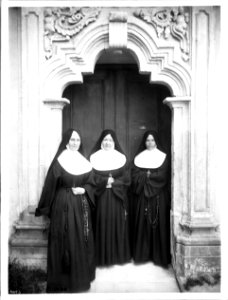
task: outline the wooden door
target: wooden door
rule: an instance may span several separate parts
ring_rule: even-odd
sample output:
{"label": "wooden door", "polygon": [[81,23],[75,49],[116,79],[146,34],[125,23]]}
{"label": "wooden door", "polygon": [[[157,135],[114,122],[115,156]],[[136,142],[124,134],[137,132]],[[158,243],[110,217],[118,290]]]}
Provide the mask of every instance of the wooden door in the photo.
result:
{"label": "wooden door", "polygon": [[140,75],[136,65],[98,65],[93,75],[84,76],[84,83],[82,84],[68,86],[62,95],[70,100],[71,104],[65,107],[63,113],[63,132],[71,126],[77,129],[81,132],[86,155],[90,153],[91,149],[98,138],[102,130],[107,128],[115,130],[119,141],[123,149],[129,158],[132,159],[144,132],[149,129],[157,130],[159,134],[164,148],[167,153],[170,153],[171,137],[171,113],[169,108],[161,102],[170,95],[169,91],[165,86],[149,84],[149,75]]}

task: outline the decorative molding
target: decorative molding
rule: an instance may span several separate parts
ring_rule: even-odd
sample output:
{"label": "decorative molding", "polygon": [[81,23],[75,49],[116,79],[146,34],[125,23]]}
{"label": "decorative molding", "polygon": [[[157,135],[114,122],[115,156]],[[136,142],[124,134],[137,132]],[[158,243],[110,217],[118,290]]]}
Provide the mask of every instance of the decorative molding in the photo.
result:
{"label": "decorative molding", "polygon": [[128,36],[128,30],[127,26],[128,16],[127,12],[119,11],[115,12],[110,12],[109,19],[109,46],[112,48],[127,48]]}
{"label": "decorative molding", "polygon": [[[213,232],[216,234],[217,229],[218,231],[219,223],[215,221],[213,216],[209,217],[202,217],[198,220],[194,220],[186,219],[185,215],[180,222],[179,224],[182,230],[186,232],[190,235],[194,232],[199,233],[200,231],[201,235],[203,232],[208,233],[208,232],[212,233]],[[185,238],[187,237],[186,235]]]}
{"label": "decorative molding", "polygon": [[52,109],[62,110],[63,109],[65,105],[70,104],[70,101],[68,99],[64,98],[59,98],[61,99],[46,99],[42,102],[51,108]]}
{"label": "decorative molding", "polygon": [[128,15],[127,12],[124,12],[121,11],[117,12],[110,12],[109,18],[109,22],[119,22],[126,23],[128,19]]}
{"label": "decorative molding", "polygon": [[[64,89],[69,83],[83,83],[83,74],[92,74],[94,71],[94,67],[98,58],[104,50],[118,47],[116,39],[110,45],[110,31],[112,26],[118,25],[127,26],[127,45],[122,43],[122,48],[126,48],[135,58],[138,64],[140,73],[145,73],[150,74],[150,81],[159,83],[163,82],[170,87],[172,96],[183,96],[191,94],[190,88],[191,84],[191,75],[189,67],[182,61],[175,61],[174,50],[174,45],[163,47],[159,46],[152,35],[148,31],[147,26],[140,26],[141,21],[136,18],[129,18],[127,23],[106,23],[97,22],[95,26],[90,30],[82,32],[76,49],[67,47],[59,47],[58,54],[53,57],[43,65],[44,78],[43,82],[44,94],[44,98],[60,98]],[[121,34],[123,37],[123,29],[120,34],[118,29],[117,39]]]}
{"label": "decorative molding", "polygon": [[46,8],[44,12],[44,48],[46,55],[46,59],[50,59],[53,54],[53,42],[62,42],[69,41],[71,37],[75,36],[87,26],[91,23],[96,21],[100,13],[100,9],[96,8],[86,8],[64,7],[59,8]]}
{"label": "decorative molding", "polygon": [[182,57],[184,61],[188,61],[190,52],[189,41],[189,25],[188,27],[189,19],[189,13],[183,6],[178,8],[166,8],[152,9],[151,12],[147,12],[144,10],[134,12],[134,16],[143,20],[148,23],[153,25],[157,33],[158,38],[162,38],[167,39],[171,36],[180,41],[180,48],[182,52]]}

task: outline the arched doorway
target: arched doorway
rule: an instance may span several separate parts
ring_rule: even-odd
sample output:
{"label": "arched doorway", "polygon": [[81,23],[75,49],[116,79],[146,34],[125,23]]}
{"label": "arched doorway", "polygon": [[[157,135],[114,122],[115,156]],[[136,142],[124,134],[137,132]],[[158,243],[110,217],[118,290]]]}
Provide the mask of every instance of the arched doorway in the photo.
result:
{"label": "arched doorway", "polygon": [[[54,56],[46,63],[43,90],[49,121],[51,117],[55,135],[51,144],[52,148],[57,147],[63,131],[68,127],[73,126],[78,128],[82,133],[87,156],[101,130],[108,127],[115,128],[122,145],[128,156],[132,157],[139,139],[147,128],[151,127],[158,130],[164,145],[166,141],[172,164],[171,215],[171,225],[172,263],[176,274],[183,274],[183,260],[177,244],[177,237],[182,235],[182,230],[179,225],[183,217],[187,217],[187,207],[189,199],[189,164],[188,164],[190,144],[189,134],[190,130],[190,110],[191,74],[188,66],[179,56],[179,44],[169,44],[165,45],[157,38],[156,31],[150,30],[134,17],[127,18],[125,13],[117,10],[115,16],[111,13],[106,16],[105,21],[102,19],[94,24],[93,28],[86,28],[81,34],[76,37],[77,42],[72,38],[72,47],[61,42],[58,46],[58,55]],[[104,67],[103,71],[107,72],[107,66],[120,64],[125,67],[137,63],[137,76],[141,80],[145,79],[141,94],[134,80],[128,90],[125,83],[120,89],[118,84],[124,79],[113,79],[113,85],[106,85],[105,79],[101,80],[98,76],[93,88],[84,88],[88,82],[94,78],[99,68]],[[161,117],[154,120],[147,105],[151,106],[157,102],[156,111],[162,112],[156,115]],[[125,60],[115,57],[115,53],[122,53],[128,56],[132,55],[131,60]],[[133,116],[131,127],[137,130],[132,133],[129,129],[129,117]],[[150,88],[156,88],[147,94],[145,104],[141,105],[144,100],[144,94]],[[143,124],[145,120],[140,118],[141,113],[148,117],[149,123]],[[72,95],[81,95],[85,94],[78,100],[74,101]],[[132,97],[123,97],[126,91],[132,92]],[[153,102],[154,94],[164,95]],[[105,54],[109,54],[109,60],[101,61]],[[111,97],[106,97],[114,87],[115,92]],[[128,73],[127,79],[133,77],[133,71]],[[91,99],[90,112],[86,100]],[[124,100],[122,106],[118,106],[120,98]],[[135,110],[130,107],[126,103],[134,104]],[[138,95],[143,95],[141,101],[137,100]],[[171,128],[171,114],[169,107],[172,111],[172,131]],[[119,38],[122,34],[124,38],[120,43]],[[45,127],[44,136],[48,133]],[[124,123],[119,122],[119,116]],[[98,99],[100,101],[94,101],[94,97]],[[172,133],[172,147],[170,142]],[[74,107],[77,115],[74,116]],[[143,113],[142,108],[147,108]],[[162,104],[163,100],[167,107]],[[165,111],[169,114],[167,118]],[[139,120],[138,124],[133,122]]]}
{"label": "arched doorway", "polygon": [[[153,84],[170,86],[171,97],[166,97],[165,103],[172,109],[172,202],[171,209],[172,247],[172,261],[177,276],[181,282],[193,271],[195,275],[203,266],[193,265],[201,253],[205,256],[202,263],[219,270],[220,242],[214,217],[214,186],[207,183],[213,182],[213,163],[205,164],[213,155],[210,145],[212,139],[208,121],[213,119],[213,83],[218,73],[217,62],[214,54],[219,46],[219,7],[187,7],[179,10],[179,18],[167,18],[168,24],[174,31],[166,38],[167,31],[153,25],[149,17],[156,12],[156,20],[162,23],[163,17],[169,16],[170,10],[163,7],[148,7],[148,9],[136,7],[112,7],[94,8],[95,15],[91,11],[93,23],[88,24],[85,19],[81,21],[84,25],[81,31],[72,31],[71,37],[68,30],[60,33],[53,25],[61,20],[65,14],[65,8],[49,8],[47,12],[42,8],[22,8],[21,23],[23,29],[18,38],[23,40],[18,54],[22,53],[20,67],[23,80],[18,82],[19,116],[20,139],[19,147],[23,154],[18,166],[23,165],[19,173],[23,182],[19,192],[14,193],[15,203],[20,203],[18,212],[23,208],[37,203],[47,169],[59,143],[62,132],[62,108],[71,101],[61,97],[69,85],[85,82],[88,74],[94,73],[94,67],[103,51],[113,49],[119,51],[127,50],[134,56],[141,74],[149,74],[149,81]],[[178,21],[183,19],[189,11],[189,20],[184,29],[185,36],[178,34]],[[183,42],[189,42],[189,62],[182,58]],[[44,62],[43,43],[44,36],[45,48],[51,55]],[[86,140],[93,142],[96,132]],[[201,143],[201,137],[204,131],[207,138]],[[30,128],[23,118],[32,121]],[[201,115],[201,111],[204,125],[201,130]],[[35,139],[29,139],[31,132]],[[204,80],[201,87],[201,76]],[[144,130],[142,125],[139,134]],[[91,147],[88,143],[88,153]],[[130,142],[135,140],[129,137]],[[198,43],[199,38],[203,43]],[[69,25],[70,29],[75,25]]]}
{"label": "arched doorway", "polygon": [[[151,84],[149,81],[149,75],[140,74],[137,65],[133,63],[125,63],[121,64],[117,63],[109,63],[104,59],[105,63],[97,63],[93,74],[84,76],[82,84],[71,84],[67,86],[63,93],[62,97],[70,100],[70,104],[65,106],[63,110],[63,115],[62,132],[71,127],[78,129],[82,133],[84,148],[87,156],[88,156],[95,142],[103,129],[108,128],[114,129],[125,152],[130,160],[133,158],[144,132],[149,129],[154,129],[158,132],[161,139],[161,143],[168,155],[171,156],[171,111],[169,107],[162,103],[164,99],[171,96],[169,89],[165,85],[157,84]],[[99,284],[101,270],[98,270],[98,276],[91,291],[103,291]],[[134,292],[133,283],[129,280],[125,287],[130,286],[130,290]],[[108,291],[113,292],[106,281],[104,284]],[[153,276],[150,274],[146,280],[154,281]],[[132,265],[132,272],[137,273],[133,264]],[[159,272],[152,267],[151,272]],[[173,278],[170,278],[171,287],[173,283]],[[142,268],[149,267],[145,263]],[[145,288],[144,284],[140,284],[141,288]],[[171,175],[169,184],[171,187]],[[130,268],[130,266],[125,266],[125,268]],[[150,291],[154,290],[151,287]],[[109,270],[109,272],[116,273]]]}
{"label": "arched doorway", "polygon": [[63,113],[63,132],[67,129],[71,127],[77,128],[81,133],[83,138],[85,151],[86,155],[89,155],[90,151],[102,130],[106,128],[110,128],[115,130],[122,146],[129,159],[132,159],[144,132],[149,129],[153,129],[158,132],[163,146],[166,152],[170,155],[171,147],[171,109],[162,103],[165,98],[170,96],[170,92],[167,87],[157,84],[149,84],[149,75],[140,75],[136,64],[97,64],[93,75],[84,76],[84,80],[83,84],[76,84],[70,85],[64,90],[63,97],[70,100],[70,105],[65,106]]}

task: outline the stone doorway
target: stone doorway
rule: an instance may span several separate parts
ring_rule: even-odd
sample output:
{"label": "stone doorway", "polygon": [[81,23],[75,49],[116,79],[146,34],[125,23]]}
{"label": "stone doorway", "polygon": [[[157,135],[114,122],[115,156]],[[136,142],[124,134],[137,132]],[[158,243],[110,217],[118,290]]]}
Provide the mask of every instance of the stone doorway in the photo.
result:
{"label": "stone doorway", "polygon": [[[120,50],[116,53],[108,49],[106,52],[102,54],[95,67],[94,74],[84,76],[82,84],[78,84],[68,85],[64,91],[62,97],[70,100],[70,104],[65,106],[63,110],[62,132],[71,127],[77,128],[82,133],[84,149],[87,156],[100,133],[102,129],[109,128],[114,129],[128,158],[132,160],[137,147],[144,132],[149,129],[155,129],[159,133],[164,150],[171,159],[171,111],[169,107],[163,103],[164,99],[171,96],[169,89],[163,85],[149,83],[149,75],[139,74],[138,65],[134,64],[134,60],[127,51]],[[179,288],[176,280],[174,271],[171,264],[168,269],[164,269],[151,263],[147,263],[137,266],[132,262],[122,266],[115,266],[108,268],[96,268],[96,279],[91,283],[90,293],[109,292],[107,293],[120,292],[179,292]],[[142,279],[138,282],[139,275]],[[169,183],[171,189],[171,177]]]}
{"label": "stone doorway", "polygon": [[[171,108],[172,114],[171,146],[172,174],[171,192],[172,198],[171,223],[172,263],[178,279],[182,282],[191,275],[209,271],[213,274],[220,273],[220,239],[214,212],[214,189],[208,182],[213,182],[213,163],[207,163],[207,159],[214,153],[210,150],[213,139],[208,125],[213,115],[213,105],[216,96],[211,89],[218,75],[215,56],[219,42],[218,25],[219,9],[215,7],[200,7],[170,8],[156,7],[150,8],[104,7],[100,10],[94,7],[90,12],[86,11],[85,22],[82,18],[83,25],[79,31],[66,31],[58,29],[49,30],[51,22],[59,24],[65,15],[66,9],[58,8],[22,8],[21,21],[22,21],[23,55],[21,70],[23,81],[21,82],[23,94],[20,98],[20,105],[24,117],[28,116],[32,127],[27,127],[27,122],[21,122],[22,141],[20,145],[23,150],[24,164],[20,173],[25,183],[18,194],[21,211],[28,206],[28,219],[32,211],[31,206],[36,204],[49,162],[58,145],[62,133],[63,107],[68,105],[70,101],[61,96],[68,85],[82,83],[86,74],[93,74],[96,64],[106,51],[114,58],[113,53],[132,54],[129,63],[137,62],[140,74],[148,74],[150,83],[168,86],[171,95],[163,101]],[[187,14],[191,21],[185,24],[184,35],[178,35],[177,19],[184,21]],[[168,16],[166,27],[159,26],[163,16]],[[34,142],[29,139],[30,134],[35,132],[36,145],[34,153]],[[75,14],[75,8],[67,10],[69,14]],[[148,22],[152,15],[157,23]],[[114,56],[120,64],[126,62]],[[38,73],[41,81],[34,80]],[[202,144],[202,136],[208,136]],[[173,14],[179,17],[176,19],[171,18]],[[42,48],[45,41],[45,54]],[[43,33],[44,26],[46,31],[44,38]],[[48,128],[42,124],[50,124]],[[169,32],[165,28],[174,30]],[[91,22],[87,22],[87,16]]]}
{"label": "stone doorway", "polygon": [[[169,113],[169,132],[168,136],[169,142],[167,146],[170,153],[173,168],[177,167],[184,158],[181,152],[179,138],[183,146],[188,146],[186,143],[188,138],[185,134],[185,130],[188,126],[188,105],[190,98],[185,96],[189,91],[189,75],[185,67],[172,61],[173,49],[167,46],[166,51],[153,41],[155,37],[149,36],[147,30],[143,27],[139,26],[137,19],[127,25],[127,18],[125,14],[118,13],[113,15],[114,21],[109,27],[102,24],[95,26],[91,32],[87,30],[83,32],[79,43],[80,47],[76,52],[65,43],[55,44],[60,53],[51,57],[44,66],[43,73],[43,85],[42,94],[44,98],[45,118],[50,125],[49,129],[42,133],[41,140],[41,144],[51,145],[41,153],[42,168],[40,173],[45,174],[51,158],[55,152],[61,138],[63,126],[63,109],[66,109],[70,103],[69,99],[63,97],[63,93],[69,85],[82,83],[86,74],[93,74],[96,63],[100,64],[111,63],[131,64],[137,62],[139,73],[143,76],[148,76],[149,84],[153,84],[159,86],[164,85],[167,92],[163,93],[165,98],[164,103],[171,107],[172,111],[172,138],[171,135],[171,116]],[[177,212],[176,206],[179,202],[178,193],[181,193],[179,183],[177,179],[172,177],[171,244],[175,245],[174,235],[178,230],[178,223],[181,217]],[[174,140],[173,134],[176,124],[175,119],[182,124],[183,133],[179,128]],[[185,168],[182,175],[179,171],[177,177],[183,179],[185,185],[187,183]],[[123,26],[124,35],[120,45],[118,38],[122,33],[118,25]],[[26,217],[33,213],[33,209],[30,205],[25,213]],[[45,261],[45,255],[43,255],[46,245],[42,245],[42,265]],[[174,247],[170,247],[174,263],[176,261],[175,254],[173,251]],[[41,221],[41,228],[45,227],[45,222]],[[175,150],[176,156],[171,155]],[[46,141],[46,137],[52,138]],[[170,109],[163,105],[168,111]],[[175,108],[178,108],[175,114]]]}

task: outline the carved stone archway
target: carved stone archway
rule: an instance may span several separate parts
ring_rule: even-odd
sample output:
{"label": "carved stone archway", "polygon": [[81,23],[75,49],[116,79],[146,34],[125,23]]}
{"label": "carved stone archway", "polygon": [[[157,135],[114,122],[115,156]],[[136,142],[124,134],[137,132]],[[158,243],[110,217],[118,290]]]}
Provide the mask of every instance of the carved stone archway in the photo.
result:
{"label": "carved stone archway", "polygon": [[[138,64],[139,72],[149,74],[151,83],[161,83],[168,86],[173,96],[163,100],[172,110],[172,209],[171,213],[172,243],[172,260],[178,280],[199,272],[208,270],[215,273],[220,269],[219,259],[220,241],[216,231],[217,225],[213,217],[212,197],[202,205],[195,205],[194,194],[201,195],[202,190],[198,193],[194,190],[193,179],[194,173],[192,153],[197,153],[199,161],[203,155],[195,148],[193,136],[197,129],[198,124],[193,123],[197,108],[201,109],[209,103],[206,97],[208,93],[207,75],[202,90],[194,78],[200,79],[201,71],[197,70],[198,56],[204,63],[205,70],[210,57],[214,53],[209,46],[209,40],[215,40],[213,30],[218,13],[212,8],[207,10],[184,8],[112,8],[106,7],[101,9],[97,8],[78,9],[74,8],[24,8],[22,14],[23,36],[26,45],[23,53],[22,68],[26,83],[23,87],[24,113],[30,113],[26,105],[33,97],[36,101],[36,108],[30,116],[37,133],[37,143],[40,147],[37,160],[33,165],[39,169],[38,174],[32,173],[28,167],[24,173],[24,178],[30,178],[32,183],[39,182],[36,193],[34,193],[34,188],[28,191],[27,205],[33,205],[39,200],[35,198],[39,193],[50,160],[61,138],[62,118],[62,109],[70,101],[62,98],[62,93],[67,86],[73,83],[83,83],[83,74],[92,74],[96,63],[104,50],[109,49],[123,49],[130,52]],[[195,30],[194,35],[203,42],[201,46],[193,44],[193,40],[189,38],[191,30]],[[33,127],[24,129],[23,141],[34,131]],[[36,38],[30,40],[37,34],[44,44],[44,51]],[[195,260],[203,252],[203,266]],[[205,113],[203,130],[207,130],[206,125],[208,121]],[[39,83],[33,81],[38,71],[40,78]],[[206,174],[205,181],[210,177],[209,168]],[[205,56],[206,51],[210,48],[212,52]],[[208,149],[206,144],[204,151],[208,156]],[[205,102],[198,102],[199,98],[203,98]],[[30,161],[35,161],[32,155]],[[209,34],[206,38],[204,32]],[[41,129],[38,136],[39,125]],[[41,68],[39,62],[42,61]]]}
{"label": "carved stone archway", "polygon": [[[173,96],[177,96],[181,97],[190,95],[190,91],[191,77],[189,65],[179,55],[180,50],[178,42],[166,43],[162,39],[158,38],[155,30],[148,31],[148,25],[144,22],[135,16],[136,12],[128,12],[124,11],[109,11],[102,23],[97,20],[94,24],[84,28],[76,37],[72,37],[72,45],[69,46],[69,43],[57,42],[51,47],[56,49],[57,55],[52,56],[44,65],[43,73],[44,85],[44,94],[47,99],[55,95],[59,98],[67,84],[75,82],[83,82],[83,74],[93,73],[96,62],[104,49],[127,49],[135,58],[139,68],[139,72],[150,74],[151,82],[165,83],[171,88]],[[91,14],[97,17],[99,14],[99,9]],[[67,36],[67,29],[61,33]],[[53,92],[53,85],[55,88]]]}
{"label": "carved stone archway", "polygon": [[[67,85],[83,82],[83,74],[93,74],[96,62],[105,49],[126,49],[130,52],[137,62],[140,73],[146,73],[150,75],[150,81],[154,83],[161,83],[167,85],[174,97],[190,97],[190,91],[191,77],[188,63],[185,62],[180,54],[180,48],[179,41],[174,40],[172,44],[164,42],[164,39],[160,38],[152,26],[152,30],[148,30],[148,25],[140,17],[143,13],[136,10],[128,11],[124,9],[120,11],[115,11],[108,9],[101,13],[99,9],[86,10],[85,20],[77,30],[66,22],[66,28],[61,28],[57,25],[55,29],[58,33],[57,37],[54,37],[54,32],[50,32],[50,28],[46,24],[48,35],[48,46],[46,49],[47,60],[43,67],[43,95],[44,99],[48,99],[49,107],[52,99],[56,108],[56,100],[62,101],[61,98],[63,92]],[[48,20],[51,16],[57,21],[64,16],[56,17],[54,12],[49,9],[46,13]],[[59,137],[53,145],[54,150],[61,137],[61,133],[59,133]],[[72,10],[71,15],[77,13],[79,14],[84,10]],[[166,26],[176,24],[169,19]],[[170,8],[167,13],[171,14]],[[101,23],[99,17],[103,18]]]}
{"label": "carved stone archway", "polygon": [[[180,232],[179,224],[182,217],[183,206],[186,206],[189,200],[189,164],[188,160],[190,147],[189,142],[189,117],[191,82],[191,77],[188,64],[178,55],[180,52],[180,46],[178,42],[172,44],[166,43],[166,46],[163,40],[158,38],[155,30],[148,31],[148,24],[139,19],[140,14],[137,12],[127,12],[123,9],[122,11],[109,11],[106,15],[105,22],[99,22],[99,19],[89,26],[84,28],[82,32],[75,37],[73,44],[77,42],[77,47],[71,47],[66,43],[61,43],[56,42],[57,54],[49,58],[44,66],[44,97],[49,100],[44,102],[51,106],[52,101],[55,108],[57,100],[61,103],[65,100],[61,96],[66,86],[72,83],[83,83],[83,74],[93,73],[96,62],[104,50],[109,49],[127,49],[135,59],[138,65],[140,73],[145,73],[150,74],[150,81],[154,83],[161,83],[167,85],[172,92],[173,97],[165,100],[165,103],[169,105],[173,111],[172,167],[172,210],[171,214],[172,240],[172,256],[173,264],[176,265],[176,237]],[[52,148],[55,149],[61,137],[61,131],[56,132],[56,145]],[[55,115],[50,109],[49,120]],[[92,16],[98,16],[99,12],[95,10]],[[60,114],[63,106],[59,106]],[[60,123],[54,127],[60,128]]]}

